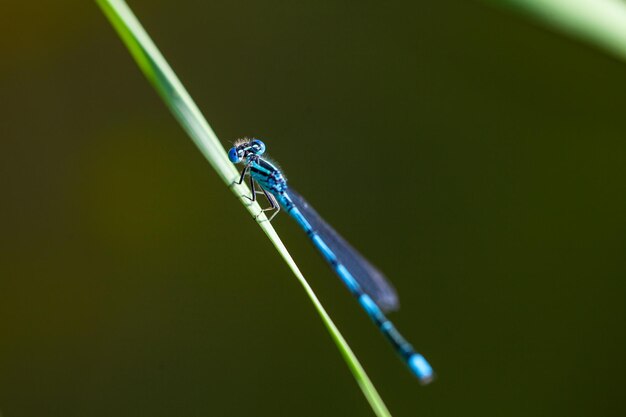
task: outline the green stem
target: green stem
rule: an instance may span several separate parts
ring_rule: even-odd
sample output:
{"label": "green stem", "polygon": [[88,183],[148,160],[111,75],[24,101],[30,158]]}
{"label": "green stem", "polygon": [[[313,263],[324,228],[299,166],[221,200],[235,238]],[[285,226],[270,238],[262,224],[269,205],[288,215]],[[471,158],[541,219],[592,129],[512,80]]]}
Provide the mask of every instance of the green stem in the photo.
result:
{"label": "green stem", "polygon": [[[96,0],[99,5],[127,47],[141,69],[150,82],[159,93],[166,104],[200,150],[219,175],[251,213],[256,216],[261,212],[257,202],[253,203],[240,197],[250,193],[246,185],[231,185],[238,177],[238,173],[234,166],[228,159],[226,152],[215,134],[186,90],[125,2],[121,0]],[[325,310],[271,225],[262,213],[258,223],[301,284],[335,343],[375,414],[380,417],[390,417],[391,415],[377,391],[349,346]]]}

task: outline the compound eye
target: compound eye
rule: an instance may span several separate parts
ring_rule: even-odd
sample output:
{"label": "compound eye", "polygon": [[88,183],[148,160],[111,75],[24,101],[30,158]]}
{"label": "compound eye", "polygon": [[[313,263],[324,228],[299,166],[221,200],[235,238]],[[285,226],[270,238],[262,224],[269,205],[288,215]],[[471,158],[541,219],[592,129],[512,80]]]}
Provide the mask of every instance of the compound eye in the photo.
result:
{"label": "compound eye", "polygon": [[264,143],[261,141],[257,139],[255,139],[251,141],[251,146],[255,148],[254,149],[255,154],[260,155],[262,155],[265,151],[266,147]]}
{"label": "compound eye", "polygon": [[241,161],[241,157],[236,147],[234,147],[229,150],[228,155],[229,160],[233,163],[238,163]]}

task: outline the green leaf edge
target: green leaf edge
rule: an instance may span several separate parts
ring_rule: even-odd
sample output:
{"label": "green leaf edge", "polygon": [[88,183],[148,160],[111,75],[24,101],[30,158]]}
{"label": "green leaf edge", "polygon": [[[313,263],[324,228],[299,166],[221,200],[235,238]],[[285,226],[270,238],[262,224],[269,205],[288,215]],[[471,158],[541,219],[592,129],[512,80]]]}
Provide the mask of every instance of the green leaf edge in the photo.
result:
{"label": "green leaf edge", "polygon": [[516,10],[526,15],[530,18],[541,21],[547,26],[602,49],[623,61],[626,60],[626,3],[622,0],[484,0],[490,3]]}
{"label": "green leaf edge", "polygon": [[304,277],[272,226],[261,211],[260,206],[240,197],[244,194],[249,195],[250,191],[246,185],[231,185],[240,175],[228,158],[224,148],[190,96],[126,3],[121,0],[95,0],[98,4],[127,47],[142,71],[199,149],[225,183],[234,193],[253,216],[260,215],[257,223],[265,233],[301,284],[332,338],[375,414],[380,417],[392,417],[388,409],[358,360]]}

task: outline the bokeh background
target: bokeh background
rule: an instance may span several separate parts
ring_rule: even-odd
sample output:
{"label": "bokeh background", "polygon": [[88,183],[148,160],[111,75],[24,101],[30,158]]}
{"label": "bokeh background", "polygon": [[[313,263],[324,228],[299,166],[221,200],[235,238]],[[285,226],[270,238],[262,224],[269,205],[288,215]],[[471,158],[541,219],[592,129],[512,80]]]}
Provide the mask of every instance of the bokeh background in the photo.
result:
{"label": "bokeh background", "polygon": [[[483,3],[454,0],[431,2],[230,2],[133,0],[130,4],[226,145],[242,135],[262,137],[292,183],[339,230],[390,277],[400,293],[402,308],[392,320],[437,369],[438,381],[421,388],[287,215],[276,218],[276,228],[396,416],[623,416],[625,412],[626,168],[626,64],[596,49],[553,32],[521,16]],[[182,131],[145,79],[94,2],[41,4],[12,2],[3,5],[0,29],[1,150],[0,155],[0,415],[5,416],[368,416],[372,413],[304,293],[263,234]]]}

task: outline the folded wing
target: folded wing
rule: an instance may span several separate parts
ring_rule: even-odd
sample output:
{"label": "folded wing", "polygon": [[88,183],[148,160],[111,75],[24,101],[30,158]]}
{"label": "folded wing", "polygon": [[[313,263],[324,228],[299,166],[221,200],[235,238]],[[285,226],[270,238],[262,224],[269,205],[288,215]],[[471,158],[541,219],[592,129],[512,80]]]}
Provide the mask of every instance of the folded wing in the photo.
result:
{"label": "folded wing", "polygon": [[369,295],[384,312],[393,311],[399,309],[399,302],[397,294],[394,288],[380,271],[370,263],[329,225],[325,222],[307,202],[307,201],[291,188],[288,193],[295,205],[307,219],[313,228],[327,245],[335,254],[340,262],[351,274],[361,287],[363,291]]}

